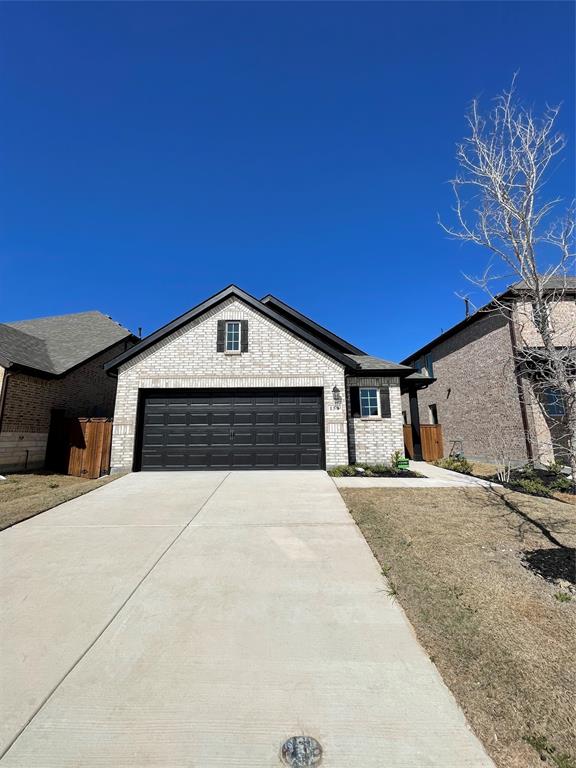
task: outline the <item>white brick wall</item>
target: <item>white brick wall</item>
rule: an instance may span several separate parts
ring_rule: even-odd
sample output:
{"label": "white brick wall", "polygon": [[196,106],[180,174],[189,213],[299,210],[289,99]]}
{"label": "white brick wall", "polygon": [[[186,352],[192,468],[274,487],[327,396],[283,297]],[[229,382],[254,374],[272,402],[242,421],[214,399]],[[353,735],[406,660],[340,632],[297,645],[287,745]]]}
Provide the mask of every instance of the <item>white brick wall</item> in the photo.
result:
{"label": "white brick wall", "polygon": [[400,386],[398,377],[355,377],[347,379],[347,407],[350,414],[350,386],[367,387],[389,386],[391,418],[381,419],[374,419],[350,418],[348,425],[350,456],[351,462],[366,463],[389,463],[392,454],[398,450],[404,453],[404,444],[402,420]]}
{"label": "white brick wall", "polygon": [[[348,463],[348,444],[345,408],[343,404],[335,411],[332,390],[336,385],[341,392],[345,391],[344,366],[274,323],[239,300],[230,299],[162,340],[123,365],[119,370],[112,448],[112,472],[132,467],[134,447],[138,390],[142,388],[183,388],[296,387],[324,387],[326,460],[328,467]],[[215,351],[218,319],[248,319],[249,350],[241,355],[226,355]]]}

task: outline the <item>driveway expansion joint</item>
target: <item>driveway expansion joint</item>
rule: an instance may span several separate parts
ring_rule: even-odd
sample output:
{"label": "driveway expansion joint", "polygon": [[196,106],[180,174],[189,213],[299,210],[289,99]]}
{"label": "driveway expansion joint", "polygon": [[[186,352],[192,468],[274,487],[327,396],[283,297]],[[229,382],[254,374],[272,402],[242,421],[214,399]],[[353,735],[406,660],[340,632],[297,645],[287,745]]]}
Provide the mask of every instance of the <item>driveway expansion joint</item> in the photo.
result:
{"label": "driveway expansion joint", "polygon": [[0,753],[0,762],[5,757],[24,732],[50,700],[57,690],[96,644],[111,625],[168,552],[188,528],[192,522],[218,491],[231,474],[228,472],[218,485],[208,496],[186,524],[180,527],[179,531],[137,583],[122,602],[104,626],[58,681],[35,709],[32,714]]}

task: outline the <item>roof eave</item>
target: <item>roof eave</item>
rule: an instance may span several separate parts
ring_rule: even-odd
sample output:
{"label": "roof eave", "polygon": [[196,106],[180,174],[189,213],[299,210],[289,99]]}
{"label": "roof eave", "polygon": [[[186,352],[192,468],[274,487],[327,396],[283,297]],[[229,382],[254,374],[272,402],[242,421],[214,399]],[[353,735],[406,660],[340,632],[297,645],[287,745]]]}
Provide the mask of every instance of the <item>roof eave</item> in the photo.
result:
{"label": "roof eave", "polygon": [[351,344],[351,343],[335,334],[284,302],[272,294],[268,294],[259,301],[266,305],[271,302],[275,303],[290,314],[307,324],[313,331],[321,333],[338,344],[346,348],[348,353],[362,355],[366,354],[364,351]]}
{"label": "roof eave", "polygon": [[229,298],[236,297],[255,310],[282,326],[347,367],[355,369],[359,367],[357,363],[347,356],[314,337],[241,289],[234,285],[231,285],[210,297],[143,339],[129,350],[119,355],[103,367],[108,372],[117,371],[118,367],[183,326]]}

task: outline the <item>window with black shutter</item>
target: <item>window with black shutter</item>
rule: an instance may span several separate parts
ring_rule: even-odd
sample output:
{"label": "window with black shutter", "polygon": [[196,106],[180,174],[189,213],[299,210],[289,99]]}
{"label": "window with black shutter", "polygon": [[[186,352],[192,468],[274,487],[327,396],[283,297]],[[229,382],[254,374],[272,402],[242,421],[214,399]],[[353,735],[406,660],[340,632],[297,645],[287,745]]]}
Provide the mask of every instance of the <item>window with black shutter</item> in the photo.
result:
{"label": "window with black shutter", "polygon": [[390,392],[388,386],[380,387],[380,414],[381,418],[391,418]]}
{"label": "window with black shutter", "polygon": [[217,325],[217,352],[224,352],[225,348],[225,344],[226,320],[218,320]]}
{"label": "window with black shutter", "polygon": [[248,320],[217,320],[217,352],[222,352],[228,354],[238,354],[248,351]]}
{"label": "window with black shutter", "polygon": [[349,389],[350,397],[350,412],[352,417],[360,417],[360,402],[359,387],[353,386]]}
{"label": "window with black shutter", "polygon": [[349,388],[350,400],[350,416],[353,418],[382,418],[387,419],[391,417],[390,390],[388,386],[376,387],[362,387],[352,386]]}

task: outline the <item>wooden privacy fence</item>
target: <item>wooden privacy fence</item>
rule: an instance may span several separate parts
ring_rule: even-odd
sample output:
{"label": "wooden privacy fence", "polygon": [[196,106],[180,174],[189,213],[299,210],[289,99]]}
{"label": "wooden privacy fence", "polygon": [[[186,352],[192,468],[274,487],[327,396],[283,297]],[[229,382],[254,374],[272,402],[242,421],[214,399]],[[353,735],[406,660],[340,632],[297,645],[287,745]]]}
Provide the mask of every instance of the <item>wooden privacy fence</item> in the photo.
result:
{"label": "wooden privacy fence", "polygon": [[[442,428],[440,424],[437,425],[420,425],[420,435],[422,451],[422,456],[424,461],[434,461],[443,457],[443,443]],[[408,458],[414,458],[414,451],[412,429],[411,425],[403,425],[404,433],[405,451]]]}
{"label": "wooden privacy fence", "polygon": [[54,414],[52,419],[47,450],[46,467],[56,471],[75,476],[95,479],[109,472],[113,421],[109,418],[89,417],[64,418],[58,414]]}

